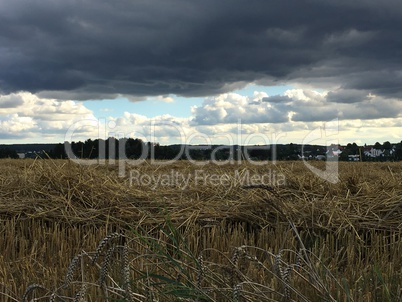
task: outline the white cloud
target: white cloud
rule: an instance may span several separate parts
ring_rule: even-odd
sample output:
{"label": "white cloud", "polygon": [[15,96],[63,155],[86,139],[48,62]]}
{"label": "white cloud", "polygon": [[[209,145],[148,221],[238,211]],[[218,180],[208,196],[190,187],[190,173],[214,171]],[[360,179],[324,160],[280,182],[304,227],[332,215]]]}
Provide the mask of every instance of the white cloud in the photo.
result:
{"label": "white cloud", "polygon": [[373,137],[379,141],[389,140],[391,135],[399,142],[402,137],[402,103],[395,99],[385,99],[366,91],[357,93],[353,90],[345,90],[319,91],[301,88],[288,90],[282,95],[270,96],[266,93],[257,91],[248,96],[237,93],[227,93],[208,98],[198,107],[193,107],[191,116],[184,118],[166,114],[152,118],[132,112],[126,112],[120,117],[108,117],[98,120],[83,102],[65,101],[41,98],[29,93],[21,93],[0,97],[0,139],[5,140],[25,138],[34,142],[63,142],[69,127],[76,126],[73,135],[66,140],[85,140],[89,138],[126,137],[133,137],[164,144],[182,143],[203,144],[207,143],[218,144],[255,144],[300,142],[310,131],[322,126],[324,122],[339,118],[339,139],[344,142],[356,141],[356,137],[363,142],[371,143]]}
{"label": "white cloud", "polygon": [[304,89],[291,89],[284,92],[284,95],[295,101],[303,102],[303,104],[311,106],[322,105],[322,103],[327,93],[325,92],[320,92],[312,90]]}
{"label": "white cloud", "polygon": [[394,118],[402,113],[402,103],[395,99],[386,99],[375,96],[366,91],[345,90],[339,89],[335,91],[318,91],[303,89],[292,89],[287,91],[282,95],[269,96],[265,93],[260,93],[256,92],[250,97],[234,93],[223,94],[215,97],[206,99],[201,106],[192,108],[193,119],[192,120],[194,126],[201,125],[208,125],[237,123],[240,121],[245,124],[260,123],[285,123],[289,121],[299,121],[303,122],[326,121],[336,118],[345,120],[358,119]]}
{"label": "white cloud", "polygon": [[196,125],[210,125],[222,123],[237,123],[241,121],[246,124],[255,123],[270,123],[287,122],[287,115],[280,111],[269,103],[267,102],[262,102],[262,100],[267,98],[267,94],[262,92],[255,92],[252,97],[243,96],[235,93],[226,93],[213,98],[206,99],[201,107],[193,107],[192,112],[194,116],[193,123]]}
{"label": "white cloud", "polygon": [[5,119],[0,121],[1,128],[1,132],[4,133],[16,133],[28,130],[30,130],[38,125],[37,124],[32,117],[22,117],[17,114],[12,114],[7,116],[6,115]]}
{"label": "white cloud", "polygon": [[174,102],[174,99],[170,96],[164,95],[160,95],[162,96],[157,96],[156,99],[163,102],[170,103]]}
{"label": "white cloud", "polygon": [[7,95],[0,96],[0,111],[1,137],[5,137],[9,138],[16,137],[24,137],[29,138],[33,141],[40,142],[43,134],[53,141],[63,141],[62,133],[66,132],[68,128],[78,121],[82,120],[95,118],[90,110],[85,107],[83,103],[71,101],[60,101],[52,99],[42,99],[30,93],[22,92],[17,94]]}
{"label": "white cloud", "polygon": [[145,122],[149,119],[145,116],[133,113],[128,112],[124,112],[124,114],[123,118],[128,122],[133,125],[140,124]]}
{"label": "white cloud", "polygon": [[[370,134],[376,133],[380,139],[384,134],[380,135],[378,130],[374,131],[367,129],[391,129],[395,132],[401,132],[396,126],[402,122],[402,118],[397,116],[402,112],[402,105],[396,100],[383,99],[375,96],[367,97],[368,93],[356,94],[352,91],[343,91],[339,89],[335,92],[319,91],[308,89],[290,89],[282,95],[269,96],[264,92],[254,92],[250,97],[235,93],[227,93],[205,99],[201,106],[192,108],[192,116],[185,118],[178,118],[171,115],[163,115],[151,118],[133,113],[126,112],[123,117],[117,119],[117,126],[113,130],[129,133],[133,133],[135,137],[164,144],[185,142],[189,143],[236,144],[240,143],[263,144],[268,142],[283,143],[292,142],[301,143],[304,136],[324,123],[333,119],[339,119],[340,130],[339,137],[341,141],[353,141],[354,136],[370,141]],[[348,95],[355,98],[359,96],[366,97],[360,102],[354,100],[350,102],[345,101]],[[391,115],[395,118],[385,118]]]}

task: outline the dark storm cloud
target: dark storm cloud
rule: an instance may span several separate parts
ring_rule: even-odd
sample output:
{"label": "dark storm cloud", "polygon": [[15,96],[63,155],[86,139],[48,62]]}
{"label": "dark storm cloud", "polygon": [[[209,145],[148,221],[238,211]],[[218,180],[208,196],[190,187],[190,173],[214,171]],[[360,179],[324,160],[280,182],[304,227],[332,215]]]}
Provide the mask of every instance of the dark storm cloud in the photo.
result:
{"label": "dark storm cloud", "polygon": [[79,99],[113,98],[120,95],[136,96],[170,94],[193,96],[209,95],[237,89],[252,81],[275,84],[281,82],[301,82],[313,85],[327,85],[351,90],[366,90],[387,97],[398,97],[402,90],[402,1],[291,0],[285,1],[263,0],[117,0],[113,1],[77,0],[56,1],[50,0],[15,0],[0,2],[0,91],[4,94],[19,91],[29,91],[42,96]]}

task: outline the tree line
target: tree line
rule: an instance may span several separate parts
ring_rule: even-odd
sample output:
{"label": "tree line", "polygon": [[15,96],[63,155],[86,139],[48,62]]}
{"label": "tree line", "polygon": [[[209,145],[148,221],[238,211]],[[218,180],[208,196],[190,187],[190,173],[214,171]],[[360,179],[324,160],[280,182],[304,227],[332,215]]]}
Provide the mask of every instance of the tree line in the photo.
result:
{"label": "tree line", "polygon": [[[84,142],[68,142],[56,145],[54,149],[50,151],[48,155],[52,158],[70,158],[72,157],[86,159],[117,159],[121,158],[128,159],[148,159],[152,158],[158,160],[186,159],[199,160],[236,160],[248,158],[254,160],[296,160],[303,156],[306,158],[315,158],[320,155],[325,155],[328,150],[326,146],[316,145],[284,144],[280,144],[273,146],[241,146],[237,145],[229,146],[216,145],[208,146],[194,146],[172,145],[163,146],[157,143],[144,142],[140,139],[126,138],[119,139],[113,138],[109,138],[106,140],[97,139],[93,140],[89,139]],[[339,157],[340,160],[349,160],[349,155],[360,155],[364,161],[383,160],[402,160],[402,142],[393,145],[388,141],[381,144],[377,142],[373,147],[379,150],[384,150],[384,154],[378,158],[369,157],[364,155],[364,146],[359,146],[355,143],[349,143],[343,149]],[[67,155],[66,150],[71,150],[71,154]],[[394,146],[395,148],[391,153]]]}
{"label": "tree line", "polygon": [[[273,146],[224,146],[220,145],[206,146],[161,145],[157,143],[144,142],[137,138],[125,138],[117,139],[112,137],[105,140],[98,139],[74,142],[69,142],[54,144],[51,149],[44,152],[36,152],[36,154],[43,158],[49,157],[55,159],[77,158],[86,159],[140,159],[138,158],[148,159],[152,158],[158,160],[186,159],[199,160],[238,160],[242,159],[263,160],[296,160],[301,157],[314,159],[318,156],[326,155],[327,147],[319,145],[281,144]],[[355,143],[350,143],[344,146],[338,160],[349,160],[349,155],[359,155],[363,161],[402,160],[402,142],[396,144],[392,144],[388,141],[381,144],[378,142],[372,147],[376,149],[384,151],[381,157],[375,158],[364,155],[364,146],[359,146]],[[8,147],[0,147],[0,158],[19,158],[15,149]],[[67,150],[71,154],[67,154]]]}

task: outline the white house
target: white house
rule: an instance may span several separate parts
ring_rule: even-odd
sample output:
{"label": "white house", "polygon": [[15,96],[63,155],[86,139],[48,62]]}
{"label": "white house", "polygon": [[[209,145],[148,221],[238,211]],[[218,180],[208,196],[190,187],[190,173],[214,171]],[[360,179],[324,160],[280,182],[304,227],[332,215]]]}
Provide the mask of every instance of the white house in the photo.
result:
{"label": "white house", "polygon": [[369,157],[374,157],[372,158],[382,156],[384,154],[384,150],[376,149],[374,148],[372,148],[369,150],[364,151],[364,154]]}

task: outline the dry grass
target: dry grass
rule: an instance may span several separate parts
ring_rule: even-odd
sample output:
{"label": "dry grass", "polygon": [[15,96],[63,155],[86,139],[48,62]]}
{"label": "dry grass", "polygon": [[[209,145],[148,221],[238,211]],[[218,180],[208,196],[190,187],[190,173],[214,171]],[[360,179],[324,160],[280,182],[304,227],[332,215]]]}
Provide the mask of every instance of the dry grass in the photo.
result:
{"label": "dry grass", "polygon": [[[0,160],[0,212],[1,226],[0,281],[1,301],[19,301],[30,284],[37,284],[51,291],[33,287],[29,295],[46,296],[48,301],[56,288],[58,296],[71,297],[87,294],[89,301],[97,301],[106,294],[136,301],[151,301],[159,297],[160,301],[176,301],[174,297],[185,283],[187,289],[210,289],[209,299],[217,301],[276,301],[292,299],[298,301],[318,301],[334,299],[338,301],[402,301],[402,163],[340,163],[340,183],[332,184],[318,178],[307,170],[301,162],[282,162],[261,166],[247,164],[219,166],[215,165],[197,166],[185,161],[166,166],[146,163],[136,167],[128,167],[126,178],[118,177],[118,166],[110,165],[80,166],[68,161],[36,160]],[[187,187],[182,180],[157,185],[154,181],[144,186],[130,178],[130,170],[136,175],[161,176],[178,174],[192,176]],[[269,175],[278,181],[283,174],[286,182],[269,186],[254,186],[238,181],[245,175]],[[125,243],[106,244],[95,251],[98,244],[110,233],[124,234]],[[202,175],[225,175],[221,184],[211,179],[195,179],[197,171],[203,170]],[[62,289],[71,260],[78,255],[77,266],[69,277],[70,284]],[[132,283],[118,281],[121,275],[131,275]],[[98,254],[100,259],[92,266],[92,258]],[[158,276],[164,290],[157,286]],[[132,294],[124,297],[124,289]],[[118,283],[121,292],[114,288]]]}

